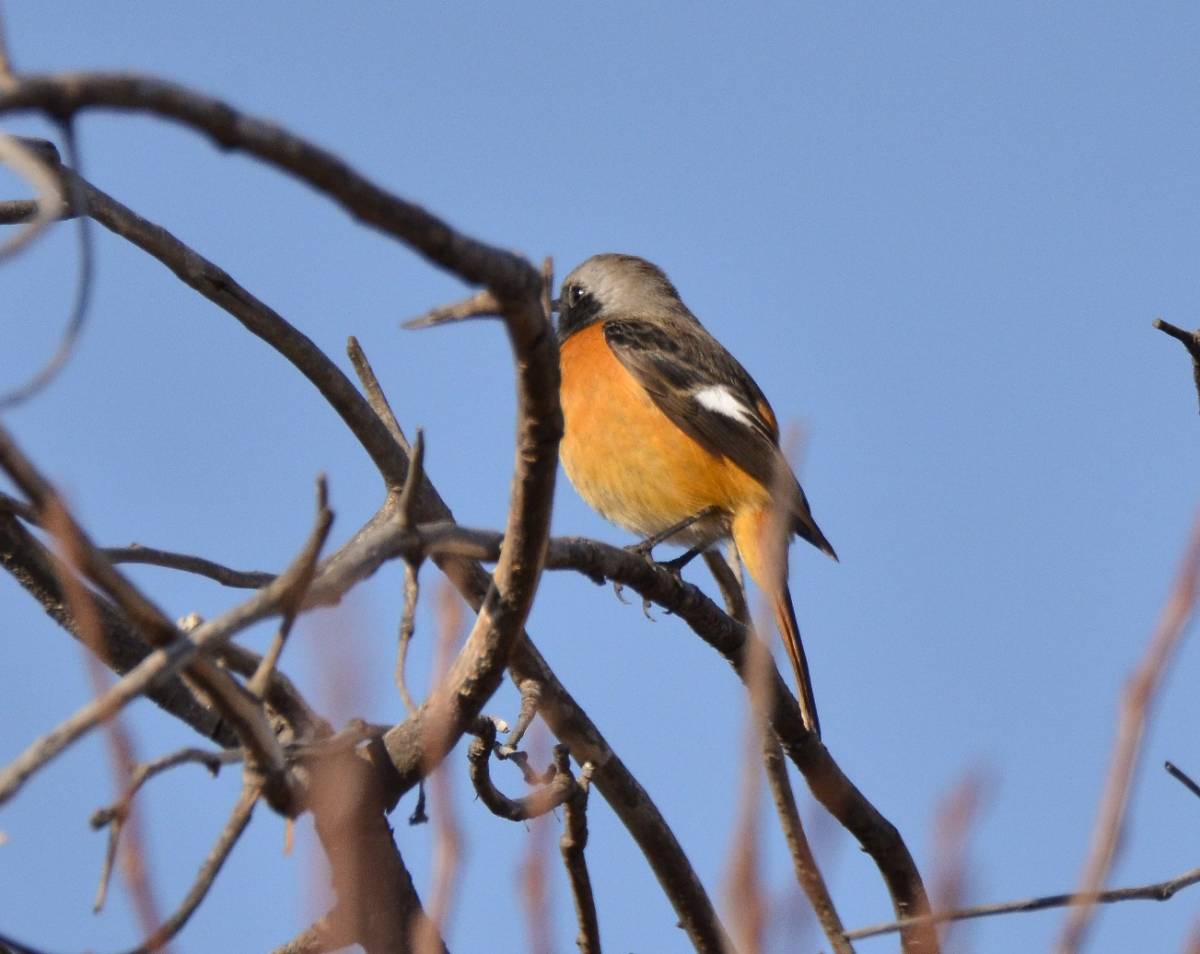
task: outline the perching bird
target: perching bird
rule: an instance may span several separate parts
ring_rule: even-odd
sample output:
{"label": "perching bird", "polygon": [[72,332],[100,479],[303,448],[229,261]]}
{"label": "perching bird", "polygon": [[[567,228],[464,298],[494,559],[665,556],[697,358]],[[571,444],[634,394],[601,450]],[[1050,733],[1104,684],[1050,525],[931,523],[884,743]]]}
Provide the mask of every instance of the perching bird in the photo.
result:
{"label": "perching bird", "polygon": [[788,586],[788,544],[794,532],[836,560],[836,553],[816,524],[803,491],[781,451],[776,416],[755,381],[690,312],[663,271],[645,259],[623,254],[600,254],[587,259],[565,278],[556,304],[561,355],[561,402],[566,425],[560,451],[566,474],[585,501],[607,519],[654,542],[665,540],[693,548],[685,559],[731,536],[749,573],[769,599],[797,679],[801,709],[806,726],[819,736],[819,723],[808,670]]}

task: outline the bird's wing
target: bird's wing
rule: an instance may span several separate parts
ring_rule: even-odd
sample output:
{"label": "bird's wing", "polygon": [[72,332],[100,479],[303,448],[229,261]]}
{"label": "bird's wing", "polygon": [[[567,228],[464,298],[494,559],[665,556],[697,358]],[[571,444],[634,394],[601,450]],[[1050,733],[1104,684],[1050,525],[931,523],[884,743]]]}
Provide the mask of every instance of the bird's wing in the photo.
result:
{"label": "bird's wing", "polygon": [[711,453],[730,459],[733,463],[769,488],[775,482],[782,459],[778,446],[778,431],[775,416],[762,392],[741,365],[708,333],[670,329],[635,319],[613,319],[604,323],[604,338],[620,362],[644,388],[656,405],[681,429]]}

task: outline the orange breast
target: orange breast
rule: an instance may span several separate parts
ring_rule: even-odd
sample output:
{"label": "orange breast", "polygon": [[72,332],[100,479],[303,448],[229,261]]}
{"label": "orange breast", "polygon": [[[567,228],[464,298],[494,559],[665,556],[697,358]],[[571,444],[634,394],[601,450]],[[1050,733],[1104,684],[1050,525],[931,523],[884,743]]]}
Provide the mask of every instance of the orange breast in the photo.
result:
{"label": "orange breast", "polygon": [[[599,322],[571,335],[561,346],[562,400],[565,428],[560,454],[567,476],[585,501],[609,520],[646,537],[715,505],[730,513],[746,505],[766,503],[768,495],[763,487],[725,458],[710,453],[679,428],[656,405],[608,347]],[[681,538],[679,542],[694,543],[717,536],[711,524]]]}

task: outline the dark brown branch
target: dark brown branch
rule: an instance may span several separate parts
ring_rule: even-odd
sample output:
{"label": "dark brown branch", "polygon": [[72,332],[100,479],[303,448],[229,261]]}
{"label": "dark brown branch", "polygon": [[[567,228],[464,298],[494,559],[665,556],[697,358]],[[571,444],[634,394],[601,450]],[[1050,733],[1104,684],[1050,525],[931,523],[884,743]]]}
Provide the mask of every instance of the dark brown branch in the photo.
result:
{"label": "dark brown branch", "polygon": [[[674,835],[652,800],[606,741],[603,735],[558,679],[527,635],[523,633],[510,661],[510,675],[518,685],[531,681],[541,687],[543,716],[553,733],[569,746],[578,763],[593,763],[595,784],[640,847],[695,948],[701,952],[723,952],[730,944],[707,894]],[[329,589],[313,598],[331,598],[351,581],[371,574],[388,556],[382,539],[394,514],[386,507],[357,536],[359,560],[333,558],[326,563],[324,579]],[[434,558],[470,606],[478,612],[491,579],[477,561],[442,555]],[[452,513],[431,482],[426,479],[416,502],[419,522],[453,522]],[[381,389],[360,349],[356,361],[353,347],[351,356],[369,394],[374,394],[371,406],[384,410],[392,431],[399,432]],[[320,579],[313,589],[323,587]]]}
{"label": "dark brown branch", "polygon": [[495,746],[496,728],[491,720],[481,717],[471,729],[475,736],[467,750],[471,781],[480,800],[493,814],[511,821],[526,821],[548,813],[566,802],[576,792],[576,782],[570,772],[562,773],[556,771],[552,780],[543,788],[528,795],[515,799],[507,797],[495,787],[490,776],[490,757]]}
{"label": "dark brown branch", "polygon": [[[164,231],[87,185],[88,210],[97,221],[162,261],[186,283],[225,309],[295,365],[318,388],[362,444],[391,486],[401,485],[408,468],[403,449],[337,367],[304,336],[238,285],[231,277]],[[705,891],[660,811],[524,634],[509,665],[515,679],[533,678],[545,686],[544,717],[557,737],[569,743],[578,761],[591,761],[596,765],[595,783],[631,833],[655,871],[692,942],[701,951],[723,951],[728,943]],[[313,602],[332,601],[379,565],[373,554],[365,553],[360,535],[326,561],[314,586]],[[491,577],[474,562],[445,557],[438,562],[474,609],[479,610]],[[265,596],[209,625],[202,634],[209,642],[219,643],[237,630],[271,613],[272,600]],[[450,519],[450,511],[427,480],[420,496],[421,522]],[[387,522],[386,511],[372,523]]]}
{"label": "dark brown branch", "polygon": [[[581,767],[575,790],[564,803],[563,830],[559,844],[571,887],[579,930],[575,942],[581,954],[601,954],[600,935],[595,902],[585,856],[588,834],[586,812],[592,767],[589,762]],[[570,768],[566,747],[558,746],[555,752],[555,764],[560,774],[569,774]]]}
{"label": "dark brown branch", "polygon": [[1164,766],[1167,772],[1175,778],[1189,790],[1194,795],[1200,798],[1200,784],[1197,784],[1191,777],[1168,759]]}
{"label": "dark brown branch", "polygon": [[1200,882],[1200,868],[1195,868],[1167,881],[1133,887],[1109,890],[1090,895],[1067,893],[1007,902],[981,905],[900,921],[868,926],[847,932],[846,939],[855,940],[899,931],[905,928],[999,915],[1081,905],[1107,904],[1135,900],[1167,901],[1178,892]]}
{"label": "dark brown branch", "polygon": [[1198,397],[1200,399],[1200,330],[1193,332],[1188,332],[1162,319],[1156,319],[1153,323],[1154,327],[1181,342],[1187,350],[1192,358],[1193,364],[1193,375]]}
{"label": "dark brown branch", "polygon": [[24,521],[32,525],[40,525],[40,521],[35,509],[22,501],[0,492],[0,512],[5,512],[13,514],[19,517]]}
{"label": "dark brown branch", "polygon": [[55,118],[67,118],[82,109],[98,107],[149,113],[181,123],[209,136],[220,148],[242,150],[300,179],[337,202],[355,218],[401,240],[435,264],[458,275],[474,285],[491,287],[506,306],[538,294],[540,277],[521,257],[466,237],[425,210],[394,195],[369,180],[334,155],[276,125],[242,114],[226,103],[152,77],[127,74],[75,74],[21,77],[14,87],[0,96],[0,113],[35,109]]}
{"label": "dark brown branch", "polygon": [[113,564],[138,564],[158,566],[203,576],[230,588],[257,589],[268,584],[275,578],[275,574],[259,571],[239,571],[201,557],[149,547],[134,543],[127,547],[104,547],[102,551]]}

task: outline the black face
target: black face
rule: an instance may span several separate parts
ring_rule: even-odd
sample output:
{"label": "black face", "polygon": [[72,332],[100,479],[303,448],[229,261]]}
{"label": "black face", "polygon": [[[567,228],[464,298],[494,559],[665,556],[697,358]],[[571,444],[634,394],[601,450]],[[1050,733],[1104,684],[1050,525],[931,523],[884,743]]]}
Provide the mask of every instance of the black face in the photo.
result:
{"label": "black face", "polygon": [[582,284],[572,281],[563,286],[558,301],[558,338],[560,342],[595,321],[600,314],[600,303]]}

